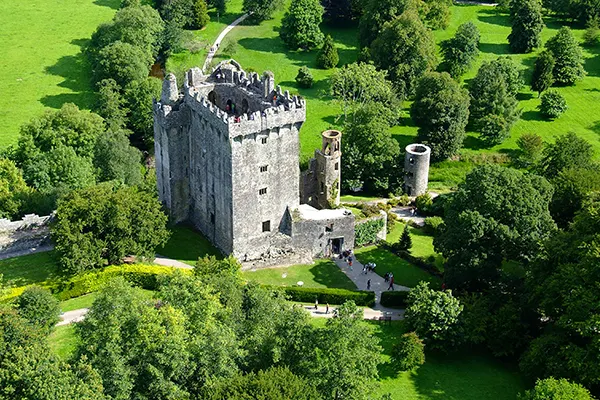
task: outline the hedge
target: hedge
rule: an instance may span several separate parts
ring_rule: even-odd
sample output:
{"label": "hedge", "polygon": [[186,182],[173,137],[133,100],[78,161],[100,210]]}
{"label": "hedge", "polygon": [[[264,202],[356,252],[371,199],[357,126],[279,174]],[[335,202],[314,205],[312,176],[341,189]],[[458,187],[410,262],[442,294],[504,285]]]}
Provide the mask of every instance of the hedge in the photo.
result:
{"label": "hedge", "polygon": [[294,301],[308,303],[314,303],[316,298],[320,304],[324,304],[328,303],[333,304],[342,304],[347,301],[354,301],[359,306],[373,306],[375,303],[375,293],[371,291],[353,291],[344,289],[326,288],[287,287],[265,286],[271,289],[282,290],[288,296],[289,300]]}
{"label": "hedge", "polygon": [[380,304],[385,307],[390,307],[405,308],[407,305],[406,300],[410,291],[383,291],[381,297]]}

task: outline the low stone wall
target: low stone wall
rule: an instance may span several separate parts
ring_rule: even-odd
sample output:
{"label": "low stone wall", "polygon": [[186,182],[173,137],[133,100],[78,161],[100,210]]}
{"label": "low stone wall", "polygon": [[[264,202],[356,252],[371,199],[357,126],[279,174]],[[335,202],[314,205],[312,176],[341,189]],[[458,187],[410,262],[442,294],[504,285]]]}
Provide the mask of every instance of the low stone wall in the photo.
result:
{"label": "low stone wall", "polygon": [[33,249],[50,243],[50,234],[49,225],[54,215],[43,216],[39,216],[35,214],[28,214],[23,217],[21,221],[11,221],[7,219],[0,219],[0,255]]}

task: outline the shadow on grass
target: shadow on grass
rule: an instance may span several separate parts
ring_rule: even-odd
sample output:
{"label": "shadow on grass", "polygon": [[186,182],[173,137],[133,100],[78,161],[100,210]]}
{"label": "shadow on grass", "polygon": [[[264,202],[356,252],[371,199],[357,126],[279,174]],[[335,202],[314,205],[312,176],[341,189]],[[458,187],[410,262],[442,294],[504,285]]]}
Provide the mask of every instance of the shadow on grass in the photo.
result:
{"label": "shadow on grass", "polygon": [[319,261],[314,265],[308,269],[313,276],[315,282],[330,288],[340,288],[352,290],[356,290],[356,285],[347,277],[333,261],[325,260]]}
{"label": "shadow on grass", "polygon": [[2,274],[5,284],[11,286],[22,286],[36,283],[39,284],[49,284],[61,280],[64,276],[61,272],[58,263],[57,254],[53,251],[44,252],[2,260],[0,260],[0,274]]}
{"label": "shadow on grass", "polygon": [[397,133],[393,133],[392,136],[398,143],[402,153],[404,150],[409,144],[413,143],[417,140],[414,135],[409,134]]}
{"label": "shadow on grass", "polygon": [[598,134],[600,134],[600,119],[599,121],[596,121],[591,125],[587,128]]}
{"label": "shadow on grass", "polygon": [[117,10],[120,8],[120,0],[95,0],[94,3],[95,4],[99,6],[108,7]]}
{"label": "shadow on grass", "polygon": [[531,99],[534,98],[534,94],[532,93],[525,93],[521,92],[517,94],[516,99],[519,101],[526,101]]}
{"label": "shadow on grass", "polygon": [[467,135],[463,143],[463,147],[466,148],[474,150],[480,150],[489,148],[490,146],[483,140],[478,136]]}
{"label": "shadow on grass", "polygon": [[545,119],[544,119],[539,111],[530,110],[530,111],[523,112],[521,116],[521,119],[527,121],[545,121]]}
{"label": "shadow on grass", "polygon": [[482,53],[489,53],[499,55],[504,55],[511,54],[510,51],[508,44],[502,43],[504,44],[490,43],[480,43],[479,48]]}
{"label": "shadow on grass", "polygon": [[158,253],[166,257],[182,261],[194,266],[196,262],[201,257],[213,255],[220,259],[224,256],[210,242],[207,238],[190,226],[184,225],[178,225],[170,228],[172,234],[168,241],[163,248],[156,249]]}
{"label": "shadow on grass", "polygon": [[478,12],[478,19],[485,23],[507,27],[511,27],[510,17],[506,14],[500,14],[493,10],[489,10],[485,9],[487,10],[482,10]]}

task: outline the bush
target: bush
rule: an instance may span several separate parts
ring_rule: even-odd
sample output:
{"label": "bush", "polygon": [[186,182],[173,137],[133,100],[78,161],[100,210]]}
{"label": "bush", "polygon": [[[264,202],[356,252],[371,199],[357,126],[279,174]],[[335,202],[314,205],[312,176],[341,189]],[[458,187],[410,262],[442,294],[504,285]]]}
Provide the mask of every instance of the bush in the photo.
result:
{"label": "bush", "polygon": [[380,304],[385,307],[400,308],[405,308],[407,305],[406,301],[409,293],[409,291],[383,291],[381,297]]}
{"label": "bush", "polygon": [[433,200],[431,196],[428,192],[425,193],[416,197],[415,201],[415,205],[419,212],[426,214],[433,204]]}
{"label": "bush", "polygon": [[545,117],[549,119],[553,119],[557,118],[564,113],[568,109],[567,104],[565,98],[558,92],[554,90],[550,90],[545,92],[541,96],[541,103],[539,107],[541,114]]}
{"label": "bush", "polygon": [[317,60],[316,60],[318,67],[326,69],[330,69],[336,67],[339,62],[339,58],[338,53],[332,38],[329,34],[325,38],[323,45],[321,49],[317,55]]}
{"label": "bush", "polygon": [[44,332],[49,332],[59,320],[60,309],[58,301],[48,290],[37,286],[29,286],[18,298],[16,303],[19,315],[28,320],[31,324],[41,328]]}
{"label": "bush", "polygon": [[160,274],[174,273],[175,269],[171,267],[137,264],[131,265],[109,266],[99,271],[89,272],[75,276],[52,287],[52,291],[58,299],[62,301],[72,298],[81,296],[98,290],[113,278],[120,276],[133,285],[139,287],[150,290],[155,290],[158,288],[157,277]]}
{"label": "bush", "polygon": [[588,20],[587,27],[583,35],[583,40],[585,45],[591,47],[596,45],[600,36],[600,31],[598,23],[598,19],[595,17]]}
{"label": "bush", "polygon": [[355,227],[355,246],[360,247],[365,245],[374,243],[378,240],[377,236],[379,232],[383,229],[384,225],[383,219],[374,219],[359,223]]}
{"label": "bush", "polygon": [[433,216],[435,217],[427,217],[425,220],[424,231],[429,234],[434,235],[438,233],[438,230],[441,225],[444,222],[442,217],[437,216]]}
{"label": "bush", "polygon": [[313,86],[314,80],[312,75],[310,71],[306,66],[301,66],[303,67],[299,68],[298,73],[295,79],[299,86],[305,88],[309,88]]}
{"label": "bush", "polygon": [[525,393],[518,396],[518,400],[545,400],[549,399],[554,400],[594,400],[589,391],[582,386],[576,383],[572,383],[565,379],[554,379],[553,377],[537,381],[534,389],[526,391]]}
{"label": "bush", "polygon": [[399,342],[393,346],[392,355],[393,364],[401,371],[407,371],[412,370],[425,363],[424,345],[423,341],[421,341],[415,332],[410,332],[402,335]]}
{"label": "bush", "polygon": [[299,302],[314,303],[316,298],[320,304],[342,304],[348,301],[354,301],[357,306],[373,306],[375,303],[375,293],[371,291],[353,291],[344,289],[322,288],[287,287],[281,287],[265,286],[271,289],[280,290],[284,292],[289,298],[289,300]]}

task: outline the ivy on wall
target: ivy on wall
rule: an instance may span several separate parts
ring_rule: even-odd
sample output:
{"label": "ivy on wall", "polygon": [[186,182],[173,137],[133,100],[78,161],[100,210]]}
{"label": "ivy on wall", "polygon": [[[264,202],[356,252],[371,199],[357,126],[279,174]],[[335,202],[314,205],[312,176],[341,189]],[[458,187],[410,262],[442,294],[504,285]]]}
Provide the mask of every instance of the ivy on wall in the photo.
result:
{"label": "ivy on wall", "polygon": [[384,228],[384,223],[383,219],[373,219],[360,223],[355,226],[355,247],[359,247],[376,242],[378,233]]}

